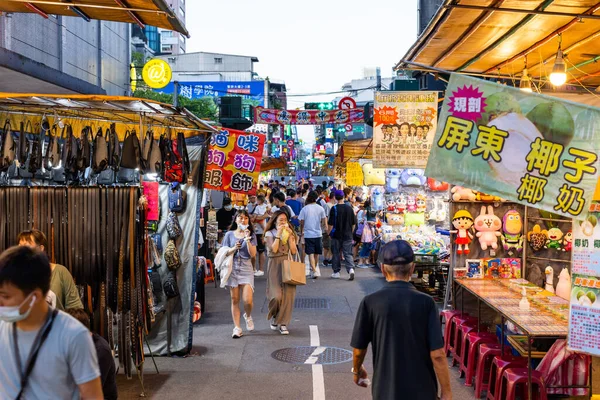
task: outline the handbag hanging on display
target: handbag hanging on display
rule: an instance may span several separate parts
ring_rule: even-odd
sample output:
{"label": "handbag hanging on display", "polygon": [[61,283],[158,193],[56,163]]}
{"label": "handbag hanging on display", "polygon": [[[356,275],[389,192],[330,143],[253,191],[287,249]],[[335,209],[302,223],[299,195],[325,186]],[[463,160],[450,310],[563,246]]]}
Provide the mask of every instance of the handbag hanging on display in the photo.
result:
{"label": "handbag hanging on display", "polygon": [[292,258],[291,252],[288,252],[288,259],[283,261],[282,274],[282,281],[284,284],[295,285],[306,285],[305,263],[299,262],[298,252],[294,258]]}

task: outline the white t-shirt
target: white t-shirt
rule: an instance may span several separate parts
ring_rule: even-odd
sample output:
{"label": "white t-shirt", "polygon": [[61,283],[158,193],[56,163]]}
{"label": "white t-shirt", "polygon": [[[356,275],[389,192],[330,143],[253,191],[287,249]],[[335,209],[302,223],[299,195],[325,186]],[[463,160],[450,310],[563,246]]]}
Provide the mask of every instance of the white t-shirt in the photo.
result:
{"label": "white t-shirt", "polygon": [[311,203],[300,210],[299,219],[300,221],[304,221],[304,226],[303,233],[304,238],[322,238],[322,221],[326,216],[324,209],[319,205],[315,203]]}
{"label": "white t-shirt", "polygon": [[[284,207],[285,207],[289,210],[291,218],[295,217],[296,215],[293,210],[289,205],[284,205]],[[280,208],[276,206],[274,206],[271,208],[271,212],[274,213],[278,211],[279,211]]]}
{"label": "white t-shirt", "polygon": [[[248,203],[247,210],[251,216],[261,216],[267,213],[267,205],[265,204],[260,205],[257,203],[253,205]],[[254,230],[256,234],[264,234],[264,226],[266,223],[266,219],[261,221],[254,224]]]}

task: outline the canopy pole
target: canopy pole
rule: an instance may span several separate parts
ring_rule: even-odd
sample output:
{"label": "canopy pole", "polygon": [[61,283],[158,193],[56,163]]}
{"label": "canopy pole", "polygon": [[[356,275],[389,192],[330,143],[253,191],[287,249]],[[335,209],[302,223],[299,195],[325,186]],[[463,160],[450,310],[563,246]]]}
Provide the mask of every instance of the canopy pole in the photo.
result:
{"label": "canopy pole", "polygon": [[510,8],[496,8],[488,6],[481,6],[461,4],[449,4],[442,7],[450,9],[456,8],[459,9],[467,9],[474,10],[489,11],[524,14],[531,15],[553,16],[570,17],[576,18],[581,20],[584,19],[600,19],[600,15],[568,13],[564,12],[530,10]]}
{"label": "canopy pole", "polygon": [[59,1],[50,1],[28,0],[6,0],[4,1],[19,3],[46,5],[66,6],[73,7],[90,8],[110,10],[126,11],[137,12],[147,12],[155,14],[162,14],[171,15],[165,11],[157,10],[146,9],[136,8],[130,8],[124,9],[123,7],[94,4],[77,3],[73,2],[67,3]]}
{"label": "canopy pole", "polygon": [[179,106],[178,96],[179,90],[179,81],[175,80],[177,81],[172,82],[174,83],[173,102],[173,106],[176,108],[180,107]]}

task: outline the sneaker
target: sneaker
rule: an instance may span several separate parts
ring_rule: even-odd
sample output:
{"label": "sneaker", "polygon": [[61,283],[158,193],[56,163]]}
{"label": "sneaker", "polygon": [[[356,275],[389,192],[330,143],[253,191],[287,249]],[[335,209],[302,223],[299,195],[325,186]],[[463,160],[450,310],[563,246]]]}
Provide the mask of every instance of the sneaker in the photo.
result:
{"label": "sneaker", "polygon": [[336,279],[340,279],[340,273],[338,272],[336,272],[332,274],[331,277],[331,278]]}
{"label": "sneaker", "polygon": [[238,339],[242,337],[243,336],[242,329],[238,327],[236,327],[233,329],[232,338],[234,339]]}
{"label": "sneaker", "polygon": [[352,281],[354,280],[355,274],[354,268],[351,268],[349,272],[350,275],[349,280]]}
{"label": "sneaker", "polygon": [[272,318],[270,322],[270,326],[271,330],[275,330],[274,331],[278,329],[278,325],[275,322],[275,318]]}
{"label": "sneaker", "polygon": [[254,331],[254,323],[252,317],[250,316],[248,317],[244,312],[244,314],[243,316],[246,323],[247,330],[250,331]]}
{"label": "sneaker", "polygon": [[320,268],[318,265],[313,273],[313,279],[316,279],[321,276]]}
{"label": "sneaker", "polygon": [[264,272],[260,270],[258,270],[254,272],[254,276],[257,277],[259,277],[264,276]]}
{"label": "sneaker", "polygon": [[279,328],[279,331],[281,335],[289,335],[289,332],[286,326],[285,325],[281,325]]}

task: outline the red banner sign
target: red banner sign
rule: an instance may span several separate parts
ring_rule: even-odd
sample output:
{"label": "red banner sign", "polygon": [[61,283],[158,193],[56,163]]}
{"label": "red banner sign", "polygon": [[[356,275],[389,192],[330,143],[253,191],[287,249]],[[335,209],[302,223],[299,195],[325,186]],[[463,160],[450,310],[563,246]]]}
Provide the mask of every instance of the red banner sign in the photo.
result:
{"label": "red banner sign", "polygon": [[223,129],[217,134],[212,135],[209,148],[205,177],[204,188],[235,193],[250,194],[256,194],[256,192],[266,135],[258,133],[251,133],[230,129]]}
{"label": "red banner sign", "polygon": [[364,110],[359,108],[344,110],[287,110],[267,109],[258,107],[254,109],[254,123],[259,124],[284,125],[310,125],[335,124],[364,123]]}

